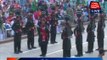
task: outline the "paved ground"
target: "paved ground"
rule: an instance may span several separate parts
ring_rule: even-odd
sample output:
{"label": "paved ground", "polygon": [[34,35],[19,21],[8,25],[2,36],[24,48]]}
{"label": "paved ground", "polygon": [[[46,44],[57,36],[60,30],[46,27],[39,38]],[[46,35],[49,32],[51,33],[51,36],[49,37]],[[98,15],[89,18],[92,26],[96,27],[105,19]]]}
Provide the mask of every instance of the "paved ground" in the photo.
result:
{"label": "paved ground", "polygon": [[[41,57],[39,55],[41,54],[40,47],[39,49],[38,42],[38,38],[36,35],[35,40],[35,45],[37,48],[38,49],[28,50],[27,47],[27,39],[22,40],[22,49],[23,53],[19,54],[14,54],[13,51],[13,42],[6,43],[4,44],[0,44],[0,60],[6,60],[7,57]],[[57,38],[56,39],[58,43],[56,44],[50,44],[49,42],[47,55],[46,57],[62,57],[62,41],[60,35],[61,34],[57,34]],[[90,54],[85,54],[85,51],[87,51],[87,41],[86,43],[87,34],[85,31],[83,34],[83,44],[84,56],[82,57],[98,57],[98,51],[95,51],[95,50],[97,47],[97,41],[95,41],[94,48],[94,52]],[[75,58],[74,55],[76,55],[77,51],[76,53],[75,42],[75,38],[73,34],[73,37],[71,39],[72,45],[71,54],[71,58]],[[107,49],[107,27],[105,29],[105,49]],[[107,58],[107,53],[105,53],[104,60],[106,60]],[[86,25],[85,28],[87,27]],[[105,25],[107,26],[107,24]],[[95,40],[97,40],[96,38]],[[96,35],[96,32],[95,33]]]}

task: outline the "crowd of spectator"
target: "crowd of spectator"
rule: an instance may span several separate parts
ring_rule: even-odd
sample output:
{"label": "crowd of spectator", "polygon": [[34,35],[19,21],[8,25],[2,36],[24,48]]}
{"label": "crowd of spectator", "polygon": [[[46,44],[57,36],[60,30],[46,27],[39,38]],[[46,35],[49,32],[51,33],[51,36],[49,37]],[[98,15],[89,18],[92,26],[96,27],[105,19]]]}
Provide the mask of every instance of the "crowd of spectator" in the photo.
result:
{"label": "crowd of spectator", "polygon": [[[5,38],[13,36],[14,34],[13,29],[12,31],[11,27],[14,22],[14,19],[17,15],[21,17],[21,21],[23,25],[23,29],[27,21],[27,17],[29,13],[31,13],[34,15],[32,16],[35,24],[35,28],[37,25],[38,21],[40,18],[40,16],[44,16],[44,18],[48,21],[50,21],[52,17],[52,14],[55,14],[57,18],[58,22],[58,27],[57,25],[58,29],[57,30],[59,34],[61,31],[61,21],[63,21],[66,16],[68,16],[71,23],[76,21],[76,8],[77,10],[76,6],[72,6],[69,1],[70,0],[68,0],[64,2],[63,1],[61,2],[57,2],[57,1],[53,3],[49,4],[46,2],[42,0],[43,1],[37,1],[39,2],[34,1],[31,3],[27,3],[23,6],[21,6],[18,2],[14,1],[10,3],[11,2],[3,2],[2,6],[1,4],[0,7],[0,40],[4,39]],[[87,22],[88,18],[88,12],[86,7],[81,5],[79,6],[80,10],[82,7],[83,11],[84,18]]]}

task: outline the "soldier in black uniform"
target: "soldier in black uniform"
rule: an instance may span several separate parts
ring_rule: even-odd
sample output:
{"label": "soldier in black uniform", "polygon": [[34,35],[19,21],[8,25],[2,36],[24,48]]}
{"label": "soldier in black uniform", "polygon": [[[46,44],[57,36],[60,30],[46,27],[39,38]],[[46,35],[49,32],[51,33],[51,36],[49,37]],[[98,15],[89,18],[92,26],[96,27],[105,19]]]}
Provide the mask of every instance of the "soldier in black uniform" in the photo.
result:
{"label": "soldier in black uniform", "polygon": [[42,54],[39,56],[41,56],[45,57],[47,52],[47,48],[49,36],[49,31],[46,25],[44,20],[41,20],[41,23],[39,27],[38,28],[39,39],[38,42],[39,40],[39,45],[41,49]]}
{"label": "soldier in black uniform", "polygon": [[82,38],[82,30],[80,25],[78,24],[74,30],[74,32],[76,39],[76,43],[77,55],[74,56],[78,57],[83,56],[83,51]]}
{"label": "soldier in black uniform", "polygon": [[79,7],[76,12],[77,17],[78,19],[77,20],[77,24],[79,24],[82,30],[83,33],[85,29],[83,25],[82,17],[83,13],[82,15],[82,11]]}
{"label": "soldier in black uniform", "polygon": [[104,53],[104,29],[105,25],[104,21],[104,17],[101,13],[100,17],[100,21],[98,22],[97,35],[97,40],[98,38],[97,42],[98,40],[98,45],[99,55],[103,55]]}
{"label": "soldier in black uniform", "polygon": [[50,31],[51,35],[51,44],[58,43],[56,41],[56,37],[57,31],[56,31],[57,29],[57,25],[58,23],[55,16],[52,16],[52,19],[50,23],[51,25]]}
{"label": "soldier in black uniform", "polygon": [[87,28],[87,37],[88,47],[88,51],[85,53],[92,53],[93,52],[93,48],[95,39],[95,36],[93,26],[93,20],[91,20]]}
{"label": "soldier in black uniform", "polygon": [[25,27],[26,27],[27,33],[27,39],[28,37],[27,45],[29,50],[37,47],[34,47],[34,28],[35,28],[32,16],[31,12],[28,17],[28,20]]}
{"label": "soldier in black uniform", "polygon": [[63,41],[63,48],[62,46],[63,52],[63,57],[70,57],[71,55],[71,50],[70,52],[71,48],[71,43],[70,39],[73,33],[70,26],[68,22],[66,22],[65,25],[64,29],[61,35],[61,37]]}
{"label": "soldier in black uniform", "polygon": [[12,27],[12,28],[14,31],[14,53],[17,54],[22,53],[21,48],[21,39],[22,27],[20,21],[20,16],[17,16]]}

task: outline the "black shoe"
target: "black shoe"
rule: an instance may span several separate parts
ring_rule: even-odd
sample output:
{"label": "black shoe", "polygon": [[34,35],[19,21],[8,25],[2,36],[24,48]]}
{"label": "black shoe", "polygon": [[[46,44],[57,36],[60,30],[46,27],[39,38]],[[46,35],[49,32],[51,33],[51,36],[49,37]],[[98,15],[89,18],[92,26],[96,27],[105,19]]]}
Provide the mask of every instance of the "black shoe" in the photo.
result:
{"label": "black shoe", "polygon": [[105,53],[101,53],[103,54],[99,54],[99,57],[101,57],[105,55]]}
{"label": "black shoe", "polygon": [[42,56],[43,56],[43,54],[39,55]]}
{"label": "black shoe", "polygon": [[19,54],[19,52],[14,52],[14,54]]}
{"label": "black shoe", "polygon": [[23,51],[19,51],[19,53],[23,53]]}
{"label": "black shoe", "polygon": [[56,41],[53,43],[58,43]]}
{"label": "black shoe", "polygon": [[87,53],[92,53],[94,51],[86,51],[88,52],[84,52]]}
{"label": "black shoe", "polygon": [[44,57],[46,57],[46,55],[41,56]]}
{"label": "black shoe", "polygon": [[96,49],[98,51],[101,49],[98,49],[100,48]]}
{"label": "black shoe", "polygon": [[79,55],[75,55],[75,57],[81,57]]}
{"label": "black shoe", "polygon": [[32,47],[32,49],[36,49],[36,47]]}
{"label": "black shoe", "polygon": [[80,57],[84,55],[82,54],[77,54],[79,55],[75,55],[75,57]]}
{"label": "black shoe", "polygon": [[39,56],[43,57],[47,56],[42,54]]}
{"label": "black shoe", "polygon": [[80,57],[84,55],[82,54],[80,54]]}
{"label": "black shoe", "polygon": [[31,48],[28,48],[28,50],[31,50]]}
{"label": "black shoe", "polygon": [[93,53],[93,51],[90,51],[90,53]]}
{"label": "black shoe", "polygon": [[51,44],[54,44],[54,42],[51,42]]}

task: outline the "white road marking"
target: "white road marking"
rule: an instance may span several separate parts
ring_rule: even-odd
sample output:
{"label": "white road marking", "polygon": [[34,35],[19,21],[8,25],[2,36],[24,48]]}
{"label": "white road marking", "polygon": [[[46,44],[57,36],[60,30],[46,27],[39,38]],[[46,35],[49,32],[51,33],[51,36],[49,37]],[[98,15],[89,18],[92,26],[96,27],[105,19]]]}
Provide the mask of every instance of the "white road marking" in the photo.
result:
{"label": "white road marking", "polygon": [[[27,53],[33,51],[41,49],[40,48],[39,46],[38,48],[26,51],[25,51],[22,53]],[[62,49],[55,51],[51,53],[46,54],[48,55],[51,55],[62,51]],[[63,42],[58,43],[49,45],[47,46],[50,47],[54,45],[58,45],[59,44]],[[87,42],[84,42],[83,45],[87,44]],[[74,46],[71,47],[74,48],[75,48],[75,44]],[[106,38],[107,38],[106,34],[105,37]],[[82,54],[87,54],[85,53],[84,53]],[[96,38],[95,40],[97,40]],[[95,50],[94,49],[94,51],[95,51]],[[73,56],[72,55],[72,57],[73,57]]]}
{"label": "white road marking", "polygon": [[[48,55],[51,55],[62,51],[62,49],[55,51],[51,53],[46,54]],[[84,42],[83,45],[87,44],[87,42]],[[74,46],[71,47],[74,48],[75,48],[75,44]]]}
{"label": "white road marking", "polygon": [[[26,51],[25,51],[22,53],[27,53],[33,51],[41,49],[40,48],[39,46],[38,48]],[[62,42],[59,43],[48,45],[48,47],[52,47],[51,46],[60,44]]]}
{"label": "white road marking", "polygon": [[[83,56],[84,55],[88,53],[83,52]],[[97,51],[95,50],[97,49],[93,49],[93,52]],[[72,56],[70,57],[74,57],[76,56]]]}
{"label": "white road marking", "polygon": [[107,38],[107,34],[105,37]]}

